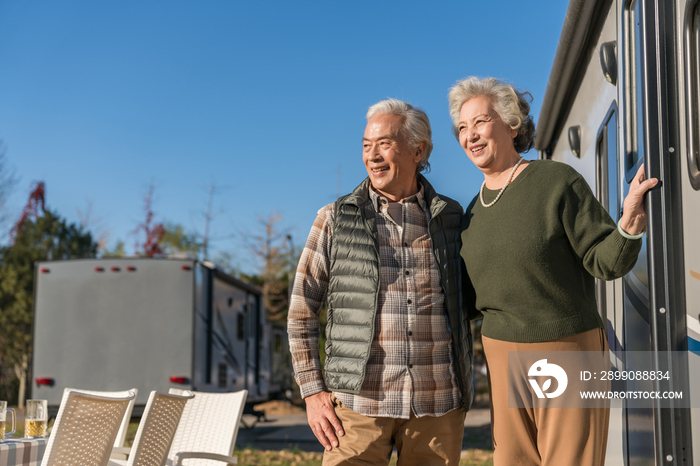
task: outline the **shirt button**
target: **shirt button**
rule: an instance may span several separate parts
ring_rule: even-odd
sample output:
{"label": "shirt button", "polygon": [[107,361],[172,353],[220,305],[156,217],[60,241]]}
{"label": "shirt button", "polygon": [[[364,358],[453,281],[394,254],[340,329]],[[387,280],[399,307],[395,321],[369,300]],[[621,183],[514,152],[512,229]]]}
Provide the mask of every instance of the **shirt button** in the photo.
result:
{"label": "shirt button", "polygon": [[407,304],[412,304],[412,300],[410,299],[408,299],[407,302]]}
{"label": "shirt button", "polygon": [[405,242],[403,243],[404,247],[408,247],[409,246],[408,242]]}
{"label": "shirt button", "polygon": [[413,364],[409,364],[408,366],[409,368],[413,368]]}
{"label": "shirt button", "polygon": [[406,270],[405,273],[405,275],[408,275],[406,276],[410,275],[410,271]]}
{"label": "shirt button", "polygon": [[412,331],[408,331],[408,336],[412,336]]}

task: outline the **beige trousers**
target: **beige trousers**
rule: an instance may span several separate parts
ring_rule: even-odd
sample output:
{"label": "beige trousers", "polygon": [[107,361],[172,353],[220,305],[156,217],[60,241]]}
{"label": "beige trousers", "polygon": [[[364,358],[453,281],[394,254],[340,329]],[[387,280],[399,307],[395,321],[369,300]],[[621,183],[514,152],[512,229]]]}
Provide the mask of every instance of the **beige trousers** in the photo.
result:
{"label": "beige trousers", "polygon": [[537,343],[514,343],[482,337],[483,345],[488,367],[494,453],[494,466],[604,466],[609,422],[609,404],[604,402],[602,408],[510,408],[508,404],[508,351],[608,351],[608,344],[602,329],[595,329],[580,334],[552,341]]}
{"label": "beige trousers", "polygon": [[333,396],[336,414],[342,423],[346,435],[338,438],[340,445],[324,453],[323,466],[348,465],[388,465],[395,444],[398,451],[398,459],[397,466],[419,465],[423,466],[444,465],[457,466],[460,459],[464,429],[465,413],[459,408],[439,417],[425,416],[418,418],[411,413],[410,419],[378,418],[364,416],[353,411],[339,401]]}

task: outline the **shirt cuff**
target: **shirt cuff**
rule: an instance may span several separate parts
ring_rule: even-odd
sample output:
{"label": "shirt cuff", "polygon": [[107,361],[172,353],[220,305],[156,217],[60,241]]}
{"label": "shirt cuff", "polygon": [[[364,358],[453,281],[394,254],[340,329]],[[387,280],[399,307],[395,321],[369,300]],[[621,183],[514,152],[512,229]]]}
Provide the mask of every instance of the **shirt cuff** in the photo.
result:
{"label": "shirt cuff", "polygon": [[303,399],[309,396],[316,394],[320,392],[328,391],[323,381],[314,381],[306,383],[300,385],[300,393]]}
{"label": "shirt cuff", "polygon": [[637,235],[631,235],[625,232],[620,225],[620,223],[621,219],[620,219],[617,224],[617,228],[619,232],[623,237],[627,239],[634,240],[640,239],[644,236],[645,232],[646,231],[643,231]]}

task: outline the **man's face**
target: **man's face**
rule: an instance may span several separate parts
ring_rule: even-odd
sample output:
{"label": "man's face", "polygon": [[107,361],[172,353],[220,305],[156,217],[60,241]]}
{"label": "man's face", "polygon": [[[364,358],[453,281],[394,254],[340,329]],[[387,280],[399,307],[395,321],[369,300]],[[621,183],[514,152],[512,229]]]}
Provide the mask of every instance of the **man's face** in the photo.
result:
{"label": "man's face", "polygon": [[392,201],[398,201],[413,194],[417,191],[417,168],[422,156],[424,148],[421,146],[411,149],[403,135],[399,131],[403,122],[403,118],[395,115],[377,115],[369,120],[363,138],[363,160],[373,188]]}

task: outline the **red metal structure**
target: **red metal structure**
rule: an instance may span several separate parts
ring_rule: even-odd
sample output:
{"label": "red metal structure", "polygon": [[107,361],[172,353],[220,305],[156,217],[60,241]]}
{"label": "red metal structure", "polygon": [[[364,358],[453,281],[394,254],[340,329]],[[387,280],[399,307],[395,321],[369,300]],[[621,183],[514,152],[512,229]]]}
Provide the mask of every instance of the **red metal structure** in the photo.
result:
{"label": "red metal structure", "polygon": [[22,211],[22,214],[10,233],[11,242],[13,243],[18,234],[21,232],[24,225],[30,218],[38,218],[40,208],[42,213],[45,212],[45,183],[40,181],[34,183],[27,203]]}
{"label": "red metal structure", "polygon": [[[153,218],[154,214],[152,210],[152,202],[154,187],[151,185],[148,192],[145,197],[145,205],[146,219],[144,223],[139,224],[135,231],[136,234],[143,231],[145,235],[145,241],[141,246],[142,250],[141,254],[147,257],[158,257],[164,254],[160,244],[165,234],[165,227],[160,223],[153,225]],[[137,241],[136,249],[137,253],[140,248]]]}

